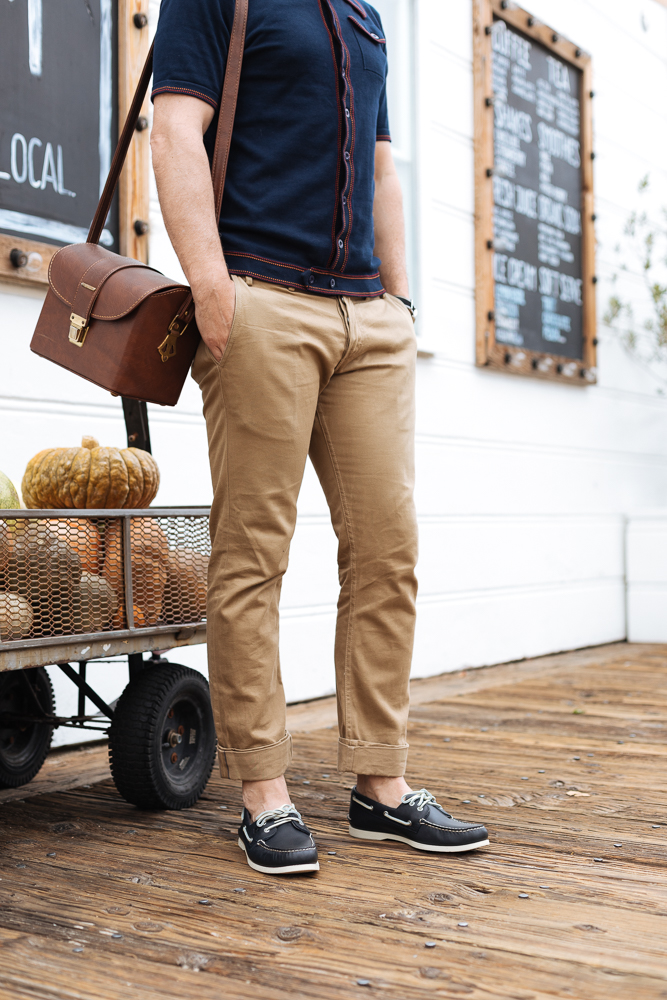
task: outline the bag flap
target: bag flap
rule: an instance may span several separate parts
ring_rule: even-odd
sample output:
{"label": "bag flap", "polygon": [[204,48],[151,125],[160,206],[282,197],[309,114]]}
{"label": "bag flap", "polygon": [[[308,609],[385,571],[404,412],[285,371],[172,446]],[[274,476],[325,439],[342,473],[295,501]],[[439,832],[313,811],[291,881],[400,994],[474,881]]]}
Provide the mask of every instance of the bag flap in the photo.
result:
{"label": "bag flap", "polygon": [[[184,293],[188,291],[187,286],[169,279],[154,269],[136,260],[118,255],[97,244],[85,244],[64,246],[53,256],[49,268],[49,284],[56,295],[67,305],[71,307],[81,282],[85,282],[87,273],[93,265],[108,261],[108,268],[112,273],[101,281],[92,313],[94,319],[113,320],[126,315],[139,305],[141,301],[156,292],[172,289],[182,289]],[[112,268],[123,268],[114,272]]]}

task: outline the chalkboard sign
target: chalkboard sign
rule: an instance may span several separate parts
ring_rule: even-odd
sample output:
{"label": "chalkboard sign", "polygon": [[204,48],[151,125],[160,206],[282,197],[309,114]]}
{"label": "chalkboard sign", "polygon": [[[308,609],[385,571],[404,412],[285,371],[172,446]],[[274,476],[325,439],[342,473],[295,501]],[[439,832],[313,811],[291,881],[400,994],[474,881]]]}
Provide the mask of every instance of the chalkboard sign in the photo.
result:
{"label": "chalkboard sign", "polygon": [[[0,231],[58,245],[84,241],[108,172],[117,134],[117,88],[116,1],[110,0],[15,0],[2,3],[0,42]],[[101,243],[117,252],[119,244],[117,205],[106,224]]]}
{"label": "chalkboard sign", "polygon": [[[118,123],[127,112],[148,48],[147,0],[0,0],[0,277],[45,284],[49,260],[59,246],[85,241],[108,172],[118,135]],[[141,118],[100,243],[118,252],[147,261],[148,173],[148,135],[146,118]]]}
{"label": "chalkboard sign", "polygon": [[584,53],[522,9],[494,0],[475,0],[477,261],[477,361],[483,366],[585,384],[595,379],[594,235],[592,229],[592,178],[590,138],[590,60]]}

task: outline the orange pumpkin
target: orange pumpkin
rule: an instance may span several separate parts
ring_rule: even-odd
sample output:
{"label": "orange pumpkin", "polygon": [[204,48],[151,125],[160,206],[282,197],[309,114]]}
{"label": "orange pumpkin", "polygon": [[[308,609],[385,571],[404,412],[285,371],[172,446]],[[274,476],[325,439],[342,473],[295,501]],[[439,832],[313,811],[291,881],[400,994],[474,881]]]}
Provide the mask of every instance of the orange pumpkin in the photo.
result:
{"label": "orange pumpkin", "polygon": [[133,603],[134,626],[137,628],[145,627],[147,625],[145,616],[141,608],[134,604]]}
{"label": "orange pumpkin", "polygon": [[65,509],[69,508],[90,509],[147,508],[157,494],[160,480],[158,466],[151,454],[140,449],[103,447],[93,437],[83,437],[81,448],[56,448],[43,450],[30,460],[22,481],[23,498],[27,508]]}
{"label": "orange pumpkin", "polygon": [[83,571],[97,576],[99,569],[100,547],[100,534],[95,524],[87,518],[69,518],[65,519],[51,518],[45,522],[53,533],[77,552],[80,557]]}
{"label": "orange pumpkin", "polygon": [[167,578],[164,592],[162,617],[167,624],[194,622],[202,620],[206,615],[208,556],[188,548],[177,548],[169,552],[167,562]]}
{"label": "orange pumpkin", "polygon": [[[133,597],[147,625],[155,625],[160,618],[167,573],[168,542],[164,532],[156,520],[149,518],[131,518],[130,536],[131,542]],[[119,519],[108,523],[105,532],[105,556],[101,575],[109,582],[117,594],[120,606],[114,623],[125,620],[122,525]]]}
{"label": "orange pumpkin", "polygon": [[74,549],[51,531],[43,520],[26,520],[16,526],[13,534],[10,554],[0,581],[0,588],[18,594],[28,600],[34,614],[33,628],[38,635],[62,634],[70,631],[74,601],[82,575],[81,560]]}

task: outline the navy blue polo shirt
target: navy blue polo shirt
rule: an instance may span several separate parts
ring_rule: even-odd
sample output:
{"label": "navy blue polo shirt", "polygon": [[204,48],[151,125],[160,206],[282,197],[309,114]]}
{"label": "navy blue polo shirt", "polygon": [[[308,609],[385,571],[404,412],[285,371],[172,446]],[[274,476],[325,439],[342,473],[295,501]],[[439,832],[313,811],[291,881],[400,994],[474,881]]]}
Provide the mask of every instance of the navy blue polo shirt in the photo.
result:
{"label": "navy blue polo shirt", "polygon": [[[387,56],[380,16],[365,0],[251,0],[238,102],[219,229],[229,272],[330,295],[373,296],[383,294],[374,247],[373,213],[375,141],[390,140],[386,91]],[[164,92],[192,95],[218,109],[234,12],[234,0],[163,0],[155,42],[153,97]],[[217,122],[217,112],[203,140],[212,158]]]}

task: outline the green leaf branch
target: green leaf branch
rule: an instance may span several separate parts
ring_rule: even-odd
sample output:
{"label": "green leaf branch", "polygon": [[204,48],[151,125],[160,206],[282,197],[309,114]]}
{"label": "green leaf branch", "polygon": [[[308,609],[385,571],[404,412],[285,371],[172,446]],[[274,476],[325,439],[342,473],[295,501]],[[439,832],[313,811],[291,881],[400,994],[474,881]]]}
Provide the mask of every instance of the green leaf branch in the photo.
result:
{"label": "green leaf branch", "polygon": [[[667,363],[667,243],[667,210],[663,208],[657,221],[645,211],[634,211],[628,218],[623,230],[624,242],[615,247],[616,255],[626,257],[619,265],[618,271],[612,275],[612,283],[617,284],[620,271],[629,272],[627,260],[631,262],[634,270],[639,270],[646,293],[642,307],[643,319],[637,319],[635,308],[640,303],[631,301],[616,292],[609,297],[602,319],[604,325],[614,331],[628,351],[645,363]],[[641,197],[649,190],[649,175],[645,175],[637,186]]]}

